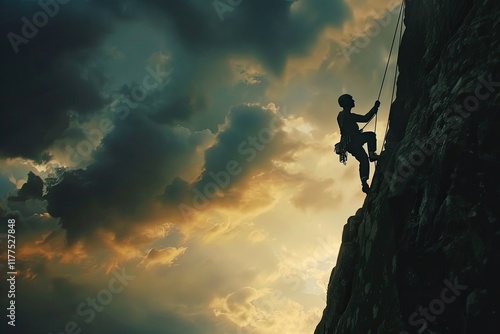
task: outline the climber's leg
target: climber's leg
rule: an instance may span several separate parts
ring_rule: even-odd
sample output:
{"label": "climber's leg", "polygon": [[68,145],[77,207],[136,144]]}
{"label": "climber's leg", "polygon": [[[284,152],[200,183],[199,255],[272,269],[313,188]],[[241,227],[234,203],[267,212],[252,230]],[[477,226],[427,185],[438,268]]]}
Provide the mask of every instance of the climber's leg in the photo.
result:
{"label": "climber's leg", "polygon": [[374,132],[364,132],[360,134],[360,139],[364,145],[364,143],[367,143],[368,147],[368,152],[369,160],[373,162],[377,160],[379,156],[375,153],[376,149],[376,136]]}
{"label": "climber's leg", "polygon": [[[359,162],[359,173],[362,184],[363,190],[365,192],[367,192],[369,188],[367,182],[367,181],[369,177],[369,164],[368,157],[365,151],[362,146],[356,145],[350,145],[349,150],[349,151]],[[358,144],[356,143],[351,143],[354,144]]]}

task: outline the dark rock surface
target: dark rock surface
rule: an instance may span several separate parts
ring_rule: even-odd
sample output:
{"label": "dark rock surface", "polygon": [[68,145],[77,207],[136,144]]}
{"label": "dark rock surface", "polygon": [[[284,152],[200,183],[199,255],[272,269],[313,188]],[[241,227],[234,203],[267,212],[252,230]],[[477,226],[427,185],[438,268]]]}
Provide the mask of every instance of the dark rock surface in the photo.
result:
{"label": "dark rock surface", "polygon": [[406,0],[405,21],[406,28],[399,52],[398,64],[400,71],[396,101],[392,104],[387,145],[378,164],[370,191],[362,207],[345,225],[338,259],[329,282],[326,308],[314,334],[353,333],[500,333],[500,227],[500,117],[500,2],[496,0]]}

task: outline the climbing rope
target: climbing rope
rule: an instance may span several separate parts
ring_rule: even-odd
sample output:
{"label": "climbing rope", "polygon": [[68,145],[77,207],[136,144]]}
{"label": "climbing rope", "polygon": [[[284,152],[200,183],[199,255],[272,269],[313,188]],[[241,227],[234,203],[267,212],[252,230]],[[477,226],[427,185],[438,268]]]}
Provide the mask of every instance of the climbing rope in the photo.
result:
{"label": "climbing rope", "polygon": [[[400,33],[401,35],[403,23],[401,21],[401,29],[400,27],[400,22],[402,17],[404,4],[404,0],[402,0],[402,1],[398,18],[392,41],[390,50],[389,55],[385,69],[382,81],[377,100],[380,100],[380,97],[382,92],[386,77],[390,61],[394,46],[395,40],[397,35],[398,29],[399,27],[401,30]],[[378,122],[377,112],[375,115],[375,127],[374,131],[376,132],[377,120]],[[373,117],[360,129],[362,130],[370,123],[373,118]],[[396,79],[396,75],[395,78],[394,83],[395,85]],[[384,144],[385,142],[385,137],[384,139]],[[392,101],[391,99],[391,103],[392,105]]]}
{"label": "climbing rope", "polygon": [[[399,14],[390,48],[389,54],[379,92],[377,99],[379,101],[384,85],[394,46],[397,33],[399,27],[399,45],[401,45],[403,25],[402,18],[403,18],[404,0],[402,0]],[[335,144],[335,151],[339,156],[340,161],[345,165],[347,158],[346,151],[345,147],[341,147],[342,143]],[[395,87],[396,85],[398,69],[396,64],[395,72],[391,95],[391,101],[389,105],[391,106],[394,100]],[[387,134],[388,132],[390,119],[388,119],[383,140],[382,151],[385,147]],[[378,120],[377,113],[375,113],[375,120],[374,131],[376,134]],[[373,118],[373,115],[360,130],[363,131],[366,126],[370,123]],[[375,162],[375,167],[377,166],[377,162]]]}
{"label": "climbing rope", "polygon": [[[391,107],[394,100],[395,89],[396,85],[398,70],[397,65],[395,70],[394,77],[394,78],[391,95]],[[382,149],[383,150],[385,149],[386,139],[388,133],[390,120],[390,111],[384,134]],[[403,22],[401,22],[399,34],[399,45],[401,45],[403,28]],[[403,2],[402,6],[404,4],[404,0]],[[402,15],[400,12],[400,16]]]}

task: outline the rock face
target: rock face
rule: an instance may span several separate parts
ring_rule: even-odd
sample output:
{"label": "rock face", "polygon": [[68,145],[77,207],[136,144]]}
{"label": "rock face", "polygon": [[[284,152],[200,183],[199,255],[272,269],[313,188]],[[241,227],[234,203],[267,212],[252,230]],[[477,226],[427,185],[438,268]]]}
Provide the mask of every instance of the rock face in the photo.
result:
{"label": "rock face", "polygon": [[405,21],[406,28],[400,47],[398,63],[400,73],[397,84],[397,97],[391,108],[390,124],[386,147],[377,166],[371,189],[362,207],[345,225],[338,260],[329,282],[326,308],[314,334],[353,333],[498,333],[500,329],[500,235],[499,220],[500,214],[500,2],[496,0],[406,0]]}

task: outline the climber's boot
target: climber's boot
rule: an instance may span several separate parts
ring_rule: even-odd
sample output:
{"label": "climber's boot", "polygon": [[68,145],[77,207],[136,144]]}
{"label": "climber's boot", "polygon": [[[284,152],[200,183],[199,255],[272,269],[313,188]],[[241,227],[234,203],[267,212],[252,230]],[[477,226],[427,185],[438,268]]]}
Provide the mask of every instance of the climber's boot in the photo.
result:
{"label": "climber's boot", "polygon": [[368,184],[367,181],[368,178],[366,177],[364,178],[362,178],[362,190],[364,193],[368,193],[369,189],[370,189]]}

